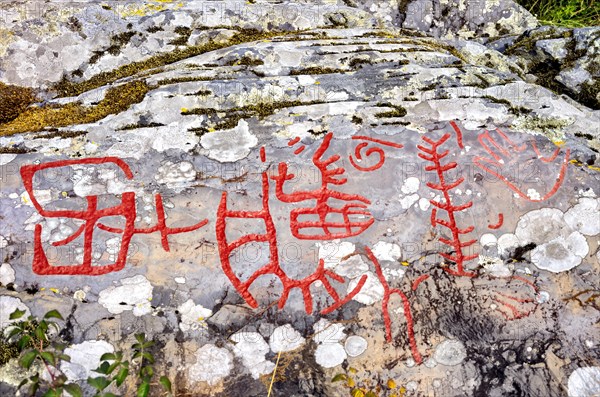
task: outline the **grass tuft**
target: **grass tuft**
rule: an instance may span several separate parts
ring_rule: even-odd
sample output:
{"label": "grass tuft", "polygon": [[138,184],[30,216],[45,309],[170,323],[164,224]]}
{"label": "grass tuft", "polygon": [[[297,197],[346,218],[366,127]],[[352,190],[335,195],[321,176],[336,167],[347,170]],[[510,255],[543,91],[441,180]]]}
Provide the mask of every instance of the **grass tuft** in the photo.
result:
{"label": "grass tuft", "polygon": [[559,26],[573,28],[577,28],[589,26],[596,26],[600,25],[600,2],[593,0],[517,0],[517,2],[533,14],[542,24]]}

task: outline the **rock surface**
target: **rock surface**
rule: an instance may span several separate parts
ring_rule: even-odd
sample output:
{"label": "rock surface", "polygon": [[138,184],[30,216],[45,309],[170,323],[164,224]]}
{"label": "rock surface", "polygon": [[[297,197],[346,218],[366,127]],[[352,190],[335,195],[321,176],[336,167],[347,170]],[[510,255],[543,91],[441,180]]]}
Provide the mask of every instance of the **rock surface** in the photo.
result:
{"label": "rock surface", "polygon": [[[1,174],[0,211],[0,328],[8,329],[15,308],[38,317],[55,308],[66,318],[62,335],[73,351],[72,380],[88,377],[103,351],[129,350],[135,333],[143,332],[156,343],[157,372],[168,374],[180,395],[264,396],[273,380],[273,395],[348,396],[350,384],[388,391],[394,386],[411,396],[587,396],[599,392],[597,359],[600,209],[598,77],[598,28],[564,29],[541,27],[531,15],[509,0],[441,1],[204,2],[157,0],[129,3],[114,1],[73,3],[14,1],[1,3],[0,50],[0,158]],[[15,393],[15,360],[0,368],[0,393]],[[342,373],[346,382],[330,381]]]}

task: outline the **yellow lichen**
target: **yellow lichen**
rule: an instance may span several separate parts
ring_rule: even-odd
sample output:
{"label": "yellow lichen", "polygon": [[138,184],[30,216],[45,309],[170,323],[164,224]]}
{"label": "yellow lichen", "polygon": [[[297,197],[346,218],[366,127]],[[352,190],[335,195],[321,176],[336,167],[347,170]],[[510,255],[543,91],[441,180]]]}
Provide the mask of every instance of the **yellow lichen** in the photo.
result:
{"label": "yellow lichen", "polygon": [[144,81],[134,81],[114,87],[108,90],[104,98],[97,105],[88,107],[77,102],[67,104],[62,106],[52,105],[41,107],[31,107],[19,114],[15,119],[8,123],[0,125],[0,136],[3,136],[27,132],[38,132],[50,127],[58,128],[78,124],[92,123],[102,119],[111,114],[117,114],[126,110],[133,104],[141,102],[150,88]]}
{"label": "yellow lichen", "polygon": [[36,100],[33,90],[30,88],[8,85],[0,83],[0,124],[9,122],[13,120]]}

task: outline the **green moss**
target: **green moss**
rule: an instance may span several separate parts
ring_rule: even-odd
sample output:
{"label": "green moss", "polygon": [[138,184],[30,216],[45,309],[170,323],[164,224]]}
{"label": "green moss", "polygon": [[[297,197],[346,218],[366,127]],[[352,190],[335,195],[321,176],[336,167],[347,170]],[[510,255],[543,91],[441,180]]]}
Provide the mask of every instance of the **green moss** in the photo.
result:
{"label": "green moss", "polygon": [[192,29],[188,27],[178,26],[173,30],[179,35],[179,37],[169,42],[169,44],[174,45],[186,45],[190,36],[192,32]]}
{"label": "green moss", "polygon": [[404,121],[396,121],[394,122],[384,122],[380,124],[383,125],[399,125],[406,126],[410,124],[410,122]]}
{"label": "green moss", "polygon": [[312,66],[305,68],[299,69],[295,69],[290,71],[290,75],[313,75],[330,74],[334,74],[345,73],[344,69],[338,69],[326,67],[316,66]]}
{"label": "green moss", "polygon": [[594,138],[592,134],[586,133],[577,132],[574,134],[576,137],[583,138],[589,140],[593,140]]}
{"label": "green moss", "polygon": [[30,88],[11,85],[6,85],[0,82],[0,124],[6,123],[11,121],[18,117],[21,113],[37,100],[34,91]]}
{"label": "green moss", "polygon": [[172,84],[182,83],[184,82],[205,81],[211,81],[215,79],[210,77],[196,76],[191,76],[189,77],[182,77],[159,80],[157,84],[160,86]]}
{"label": "green moss", "polygon": [[134,81],[114,87],[108,90],[104,98],[95,106],[87,107],[77,103],[71,103],[60,106],[49,106],[29,108],[12,121],[0,126],[0,136],[10,135],[18,133],[31,132],[38,132],[50,127],[58,128],[78,124],[93,123],[109,115],[123,112],[133,104],[141,102],[150,88],[144,81]]}
{"label": "green moss", "polygon": [[160,127],[164,126],[164,124],[151,122],[151,123],[144,124],[140,123],[133,124],[129,124],[117,130],[121,131],[137,129],[142,128],[156,127]]}
{"label": "green moss", "polygon": [[252,66],[257,66],[264,65],[264,61],[261,60],[256,58],[253,58],[249,56],[244,56],[238,60],[230,60],[223,65],[228,66],[235,66],[239,65]]}
{"label": "green moss", "polygon": [[107,48],[101,51],[94,51],[92,56],[89,60],[89,64],[94,64],[106,53],[116,56],[120,54],[123,47],[124,47],[130,42],[131,38],[138,33],[131,31],[127,31],[111,37],[111,45]]}
{"label": "green moss", "polygon": [[357,58],[353,58],[349,63],[349,67],[354,68],[357,66],[367,64],[371,65],[372,63],[373,65],[373,61],[369,59]]}
{"label": "green moss", "polygon": [[434,82],[420,88],[421,91],[428,91],[433,90],[437,88],[438,84],[437,82]]}
{"label": "green moss", "polygon": [[151,33],[155,33],[160,31],[164,31],[164,29],[160,26],[156,25],[158,26],[153,26],[148,28],[147,31],[147,32]]}
{"label": "green moss", "polygon": [[483,89],[488,88],[491,86],[491,85],[483,75],[476,73],[474,73],[472,74],[480,80],[480,82],[472,85]]}
{"label": "green moss", "polygon": [[52,88],[62,97],[78,95],[82,93],[105,85],[116,81],[122,78],[128,77],[188,58],[219,49],[239,44],[277,36],[286,32],[264,32],[253,29],[241,29],[236,35],[226,42],[220,43],[216,43],[212,41],[202,45],[179,48],[167,53],[163,53],[155,55],[145,60],[135,62],[125,65],[113,70],[100,73],[83,82],[72,82],[65,77]]}
{"label": "green moss", "polygon": [[488,100],[494,103],[497,103],[506,105],[507,107],[511,107],[512,105],[508,100],[494,97],[492,96],[486,95],[481,98],[489,99]]}
{"label": "green moss", "polygon": [[184,95],[187,96],[204,96],[211,95],[212,93],[212,91],[208,90],[200,90],[193,93],[187,94]]}
{"label": "green moss", "polygon": [[378,31],[374,32],[368,32],[363,34],[357,37],[375,37],[386,38],[395,37],[390,32],[382,31]]}
{"label": "green moss", "polygon": [[181,111],[181,115],[215,115],[217,114],[217,110],[213,108],[195,108],[193,109],[189,109],[183,110]]}
{"label": "green moss", "polygon": [[531,113],[533,110],[526,108],[522,106],[515,106],[508,100],[487,95],[481,97],[495,103],[501,104],[507,107],[509,112],[517,116],[525,115]]}
{"label": "green moss", "polygon": [[219,110],[212,108],[196,108],[182,111],[181,115],[204,115],[213,118],[220,113],[225,113],[225,117],[219,118],[219,122],[210,128],[202,127],[198,129],[190,129],[196,132],[202,132],[206,129],[207,131],[211,130],[221,130],[235,128],[240,120],[253,117],[264,118],[274,114],[279,110],[290,107],[326,103],[321,101],[302,102],[297,100],[292,101],[266,102],[260,102],[255,104],[239,107],[235,107],[223,110]]}
{"label": "green moss", "polygon": [[380,103],[375,106],[380,107],[385,107],[392,108],[393,110],[385,112],[376,113],[375,116],[381,118],[400,117],[404,117],[407,113],[406,109],[401,106],[388,103]]}
{"label": "green moss", "polygon": [[44,133],[37,136],[34,138],[40,138],[49,139],[57,137],[60,137],[64,139],[68,138],[72,138],[84,135],[88,132],[84,131],[60,131],[57,129],[52,129],[48,131],[51,133]]}
{"label": "green moss", "polygon": [[0,337],[0,367],[5,365],[10,359],[19,357],[20,352],[16,344],[7,342],[4,337]]}
{"label": "green moss", "polygon": [[596,110],[600,109],[600,102],[598,98],[600,91],[600,79],[595,79],[590,83],[583,83],[580,88],[580,92],[573,95],[575,99],[587,106],[591,108]]}
{"label": "green moss", "polygon": [[22,147],[0,147],[0,154],[24,154],[29,153],[34,151],[36,150],[30,149],[26,149]]}

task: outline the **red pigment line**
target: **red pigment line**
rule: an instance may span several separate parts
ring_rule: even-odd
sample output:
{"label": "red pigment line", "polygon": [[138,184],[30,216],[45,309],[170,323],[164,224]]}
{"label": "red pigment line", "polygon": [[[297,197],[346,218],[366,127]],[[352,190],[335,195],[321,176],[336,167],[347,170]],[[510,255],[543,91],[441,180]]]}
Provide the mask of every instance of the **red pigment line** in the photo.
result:
{"label": "red pigment line", "polygon": [[[228,211],[227,206],[227,192],[223,192],[220,204],[217,212],[216,233],[222,269],[238,292],[251,307],[256,308],[259,304],[249,291],[252,284],[261,276],[271,274],[279,278],[283,288],[278,304],[279,309],[283,309],[292,290],[296,288],[300,289],[304,299],[305,311],[310,314],[313,310],[313,301],[310,288],[313,284],[319,281],[334,300],[334,304],[325,310],[330,312],[342,306],[358,293],[364,284],[366,277],[348,296],[340,300],[339,296],[331,284],[329,279],[342,283],[345,279],[324,267],[324,260],[320,260],[317,268],[313,274],[299,280],[289,278],[280,266],[277,247],[277,232],[269,209],[269,178],[266,172],[262,172],[262,209],[258,211]],[[241,246],[255,242],[267,242],[269,246],[269,262],[255,272],[245,281],[240,280],[232,269],[230,256],[233,251]],[[251,234],[245,235],[230,243],[227,240],[226,226],[228,218],[245,219],[262,219],[265,224],[266,234]],[[284,171],[283,180],[289,180],[288,175]]]}
{"label": "red pigment line", "polygon": [[379,139],[360,135],[362,136],[353,136],[352,139],[355,140],[364,140],[369,141],[396,148],[403,148],[403,146],[404,145],[393,142]]}
{"label": "red pigment line", "polygon": [[500,292],[496,292],[497,294],[506,298],[509,299],[513,300],[520,303],[534,303],[535,301],[531,299],[527,299],[519,298],[506,294]]}
{"label": "red pigment line", "polygon": [[366,253],[367,255],[374,265],[378,277],[384,289],[384,296],[382,300],[382,313],[384,318],[384,322],[386,330],[386,341],[392,342],[391,321],[388,308],[389,300],[392,294],[398,294],[401,298],[403,302],[404,314],[407,325],[407,334],[413,358],[418,365],[422,362],[422,357],[419,353],[414,334],[414,325],[409,301],[406,295],[398,289],[390,289],[389,285],[383,274],[381,267],[377,259],[369,247],[365,247]]}
{"label": "red pigment line", "polygon": [[550,191],[540,199],[533,199],[523,192],[514,184],[501,174],[488,167],[481,163],[482,161],[493,164],[500,164],[484,157],[475,157],[474,162],[478,167],[495,176],[505,183],[509,188],[522,198],[532,202],[541,202],[547,200],[555,194],[563,183],[566,174],[570,153],[570,149],[567,149],[559,173],[559,175]]}
{"label": "red pigment line", "polygon": [[266,160],[265,146],[261,146],[260,151],[260,158],[261,162],[265,162]]}
{"label": "red pigment line", "polygon": [[509,309],[510,309],[513,314],[513,317],[511,318],[506,314],[507,313],[501,312],[505,317],[508,320],[514,320],[523,318],[529,315],[534,310],[531,310],[527,312],[523,311],[519,311],[515,306],[509,303],[503,301],[497,298],[494,298],[495,301],[505,306]]}
{"label": "red pigment line", "polygon": [[412,286],[412,290],[415,291],[420,284],[421,283],[429,278],[429,275],[422,275],[416,279],[413,283]]}
{"label": "red pigment line", "polygon": [[[26,165],[21,167],[20,171],[24,186],[34,206],[41,216],[52,218],[60,217],[81,220],[84,224],[72,235],[55,245],[63,245],[72,241],[83,233],[83,243],[84,253],[82,263],[73,265],[51,265],[45,252],[41,240],[42,228],[39,224],[35,226],[34,235],[34,254],[32,266],[33,272],[40,275],[87,275],[94,276],[122,270],[125,265],[130,242],[133,233],[136,214],[134,192],[124,192],[121,196],[121,204],[111,207],[99,209],[97,205],[98,196],[86,196],[87,207],[84,211],[66,210],[53,211],[44,209],[35,196],[33,186],[33,180],[36,173],[46,169],[85,164],[114,164],[121,170],[128,179],[132,179],[133,175],[127,163],[117,157],[103,157],[101,158],[94,158],[70,160],[62,160],[34,165]],[[93,235],[96,224],[101,217],[120,216],[126,218],[126,223],[121,241],[120,251],[114,264],[100,266],[92,266]]]}
{"label": "red pigment line", "polygon": [[305,146],[303,145],[301,146],[294,151],[294,154],[297,155],[304,151],[305,150]]}
{"label": "red pigment line", "polygon": [[454,121],[450,121],[450,124],[454,130],[456,134],[456,137],[459,148],[463,149],[464,148],[463,141],[462,132],[455,122]]}
{"label": "red pigment line", "polygon": [[[33,179],[35,174],[40,171],[51,168],[58,168],[68,166],[86,164],[114,164],[120,168],[128,179],[132,179],[133,175],[127,163],[116,157],[103,157],[101,158],[93,158],[69,160],[61,160],[52,162],[22,166],[20,172],[23,183],[33,205],[40,214],[45,217],[61,217],[83,219],[88,216],[88,210],[80,211],[67,210],[51,211],[44,210],[34,194]],[[118,206],[113,208],[102,211],[108,213]]]}
{"label": "red pigment line", "polygon": [[548,157],[543,157],[543,156],[539,150],[535,141],[536,140],[531,140],[532,146],[538,157],[538,158],[544,162],[551,162],[555,160],[558,155],[560,151],[560,148],[556,148],[556,149],[552,155]]}
{"label": "red pigment line", "polygon": [[[296,203],[314,200],[313,207],[303,207],[290,210],[290,229],[294,237],[301,239],[328,240],[353,236],[360,234],[374,223],[372,215],[365,207],[371,202],[362,195],[345,193],[331,189],[329,185],[341,186],[347,183],[347,178],[340,177],[345,173],[345,169],[331,164],[340,159],[340,155],[335,154],[327,158],[323,158],[330,145],[333,134],[328,132],[313,156],[312,161],[321,174],[321,186],[313,190],[300,190],[286,193],[284,187],[286,182],[294,178],[293,174],[288,173],[288,165],[282,161],[278,166],[278,173],[270,178],[275,181],[275,194],[277,199],[284,203]],[[344,219],[343,223],[333,223],[325,220],[332,214],[339,214]],[[359,222],[351,222],[350,215],[363,215],[369,218]],[[308,215],[314,219],[307,222],[299,222],[298,218],[302,215]],[[340,208],[329,203],[333,200],[349,203]],[[323,233],[305,233],[305,229],[321,229]],[[343,228],[346,232],[332,233],[329,228]],[[365,210],[355,210],[351,208],[365,208]],[[367,154],[375,153],[368,150]]]}
{"label": "red pigment line", "polygon": [[498,218],[498,222],[495,224],[488,224],[488,228],[493,229],[499,229],[503,224],[504,219],[503,214],[504,213],[499,213]]}
{"label": "red pigment line", "polygon": [[288,142],[288,146],[290,146],[290,147],[294,145],[299,142],[301,138],[300,137],[296,137],[294,138]]}
{"label": "red pigment line", "polygon": [[462,248],[467,247],[473,244],[476,240],[471,240],[464,243],[460,241],[460,235],[469,233],[475,228],[471,226],[461,229],[459,228],[455,217],[455,213],[470,208],[473,204],[472,200],[463,205],[453,205],[449,192],[465,181],[462,177],[453,182],[447,183],[445,177],[445,172],[455,168],[458,163],[452,162],[443,165],[440,160],[449,153],[449,149],[439,154],[438,148],[449,139],[450,134],[445,134],[439,140],[435,141],[426,136],[422,137],[423,141],[431,145],[430,150],[420,145],[419,149],[424,151],[431,156],[427,156],[419,153],[420,157],[433,163],[433,165],[424,167],[426,171],[434,171],[437,173],[439,184],[427,183],[428,187],[442,192],[444,199],[444,204],[433,199],[429,201],[433,206],[445,211],[448,216],[448,222],[437,218],[437,210],[433,208],[430,221],[433,226],[439,224],[449,229],[452,233],[452,239],[440,239],[441,242],[454,248],[456,256],[440,253],[441,256],[456,263],[457,270],[446,268],[443,269],[451,274],[460,276],[475,277],[475,273],[464,271],[464,262],[473,259],[478,255],[464,255]]}
{"label": "red pigment line", "polygon": [[321,314],[325,315],[330,313],[336,310],[344,305],[354,298],[360,291],[364,285],[368,277],[367,275],[363,275],[359,281],[356,287],[349,293],[347,295],[344,299],[338,301],[332,305],[322,310]]}
{"label": "red pigment line", "polygon": [[71,242],[77,238],[85,229],[85,224],[82,224],[72,235],[62,240],[58,241],[52,243],[53,246],[60,246],[65,245]]}
{"label": "red pigment line", "polygon": [[[157,214],[157,224],[148,228],[134,228],[133,233],[136,234],[150,234],[160,230],[161,236],[161,243],[165,252],[170,252],[170,249],[168,241],[168,236],[172,234],[180,234],[196,230],[208,224],[208,219],[205,219],[193,225],[184,227],[175,228],[167,227],[166,224],[166,217],[162,197],[160,194],[155,194],[155,203]],[[98,228],[105,231],[118,234],[123,233],[123,229],[111,227],[98,222]]]}
{"label": "red pigment line", "polygon": [[513,279],[519,280],[529,285],[533,288],[536,293],[538,290],[537,286],[532,282],[523,277],[519,276],[512,276]]}

